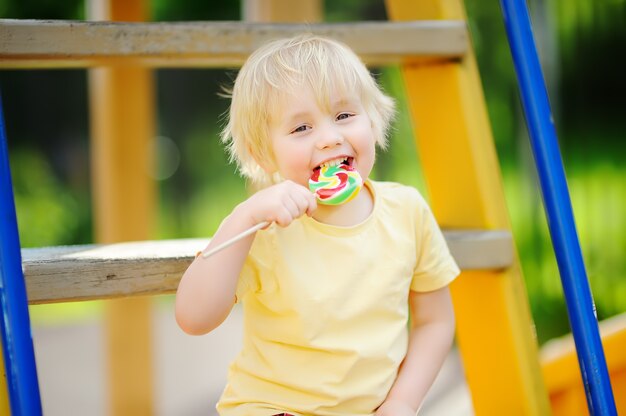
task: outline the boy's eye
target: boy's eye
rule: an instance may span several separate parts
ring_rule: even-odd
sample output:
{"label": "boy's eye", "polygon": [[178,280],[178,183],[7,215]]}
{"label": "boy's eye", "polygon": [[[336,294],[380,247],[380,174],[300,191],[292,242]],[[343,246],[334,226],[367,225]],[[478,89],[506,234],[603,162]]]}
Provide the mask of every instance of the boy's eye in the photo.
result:
{"label": "boy's eye", "polygon": [[303,132],[309,129],[309,126],[305,125],[302,125],[297,127],[290,133],[294,133]]}
{"label": "boy's eye", "polygon": [[339,120],[343,120],[348,118],[352,116],[352,114],[350,113],[341,113],[337,115],[336,119]]}

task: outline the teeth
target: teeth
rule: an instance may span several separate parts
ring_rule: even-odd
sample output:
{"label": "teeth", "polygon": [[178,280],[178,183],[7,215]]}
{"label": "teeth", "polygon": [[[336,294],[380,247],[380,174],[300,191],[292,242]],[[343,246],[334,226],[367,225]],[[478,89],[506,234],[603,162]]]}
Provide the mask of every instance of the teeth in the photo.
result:
{"label": "teeth", "polygon": [[325,168],[337,166],[347,161],[347,157],[341,157],[343,158],[338,158],[325,162],[320,165],[321,168]]}

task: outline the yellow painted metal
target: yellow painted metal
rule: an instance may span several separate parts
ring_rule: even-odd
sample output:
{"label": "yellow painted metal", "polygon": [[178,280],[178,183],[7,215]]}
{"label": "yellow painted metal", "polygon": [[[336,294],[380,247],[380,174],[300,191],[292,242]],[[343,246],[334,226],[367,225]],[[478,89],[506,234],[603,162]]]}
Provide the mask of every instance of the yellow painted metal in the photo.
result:
{"label": "yellow painted metal", "polygon": [[[579,413],[587,408],[586,396],[573,339],[571,334],[563,338],[552,340],[544,346],[541,352],[542,371],[549,394],[553,413],[556,416],[567,416]],[[626,348],[626,312],[603,321],[599,324],[602,342],[617,409],[618,414],[626,414]]]}
{"label": "yellow painted metal", "polygon": [[[465,228],[510,229],[498,163],[475,59],[471,51],[459,62],[427,64],[405,64],[402,68],[419,153],[428,189],[430,203],[440,224],[447,228]],[[451,287],[457,318],[457,337],[476,415],[543,415],[551,413],[539,365],[537,346],[520,267],[517,258],[514,266],[502,272],[464,272]],[[466,19],[463,5],[458,0],[424,0],[418,1],[386,0],[388,14],[392,20],[445,19]]]}
{"label": "yellow painted metal", "polygon": [[[148,69],[129,67],[103,68],[89,71],[93,200],[96,241],[103,243],[147,239],[152,236],[156,187],[149,174],[153,158],[151,145],[154,135],[154,97],[152,73]],[[151,302],[149,298],[133,298],[106,302],[105,323],[107,349],[108,389],[110,396],[110,413],[114,415],[153,415],[153,378],[151,340]],[[143,21],[147,15],[147,2],[143,0],[102,0],[90,2],[90,18],[97,20]]]}
{"label": "yellow painted metal", "polygon": [[10,415],[10,410],[9,398],[8,387],[6,377],[6,368],[4,364],[4,361],[2,348],[0,348],[0,362],[2,374],[2,377],[0,377],[0,415]]}

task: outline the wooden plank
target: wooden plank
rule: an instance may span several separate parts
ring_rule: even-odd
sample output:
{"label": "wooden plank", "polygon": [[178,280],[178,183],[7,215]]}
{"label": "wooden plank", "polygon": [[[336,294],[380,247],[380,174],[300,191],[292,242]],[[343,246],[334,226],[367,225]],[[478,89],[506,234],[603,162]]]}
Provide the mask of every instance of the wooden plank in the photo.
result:
{"label": "wooden plank", "polygon": [[[154,295],[174,293],[182,274],[194,258],[195,254],[208,244],[209,239],[182,239],[172,240],[119,243],[102,245],[86,245],[23,249],[22,253],[29,303],[33,304],[57,302],[115,298],[143,295]],[[450,249],[462,269],[498,269],[508,267],[513,261],[513,247],[510,233],[502,231],[444,231]]]}
{"label": "wooden plank", "polygon": [[23,267],[26,278],[29,302],[38,303],[95,299],[102,299],[142,295],[150,295],[172,293],[176,290],[180,277],[193,258],[195,253],[207,244],[206,240],[168,240],[162,241],[134,242],[99,245],[71,246],[34,249],[22,249]]}
{"label": "wooden plank", "polygon": [[[442,227],[510,230],[501,177],[476,61],[471,46],[462,60],[455,62],[441,62],[430,65],[403,65],[402,70],[415,133],[416,144],[427,186],[432,210]],[[548,397],[541,377],[537,344],[520,265],[515,255],[513,265],[507,269],[494,271],[465,271],[450,285],[457,319],[457,340],[472,398],[474,413],[478,415],[504,414],[527,415],[549,415]],[[395,20],[438,19],[466,19],[462,0],[386,0],[388,15]]]}
{"label": "wooden plank", "polygon": [[505,269],[514,264],[514,245],[510,231],[498,230],[482,231],[478,230],[468,231],[449,231],[444,230],[444,234],[449,248],[457,263],[461,269],[465,271],[474,270],[500,270]]}
{"label": "wooden plank", "polygon": [[468,36],[464,21],[369,22],[330,24],[307,24],[228,22],[150,23],[18,20],[0,19],[0,68],[72,68],[111,65],[141,65],[155,67],[239,67],[251,52],[269,40],[305,32],[311,32],[335,38],[348,44],[370,65],[392,64],[412,59],[451,59],[461,57],[467,51]]}

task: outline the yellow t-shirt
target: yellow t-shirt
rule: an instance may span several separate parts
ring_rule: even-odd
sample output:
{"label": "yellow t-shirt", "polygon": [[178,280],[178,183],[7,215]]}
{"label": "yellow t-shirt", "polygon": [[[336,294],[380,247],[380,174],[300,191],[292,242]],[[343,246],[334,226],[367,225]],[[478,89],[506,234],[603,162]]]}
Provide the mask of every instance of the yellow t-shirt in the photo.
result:
{"label": "yellow t-shirt", "polygon": [[240,277],[237,294],[243,305],[244,321],[244,338],[242,350],[230,367],[227,385],[217,406],[220,416],[267,416],[283,412],[299,415],[343,415],[358,416],[371,415],[385,398],[395,379],[398,368],[406,353],[408,341],[408,291],[430,291],[446,286],[460,273],[428,206],[417,190],[399,184],[367,181],[366,185],[374,197],[374,210],[367,220],[355,226],[341,227],[322,224],[304,215],[286,228],[274,227],[258,232]]}

